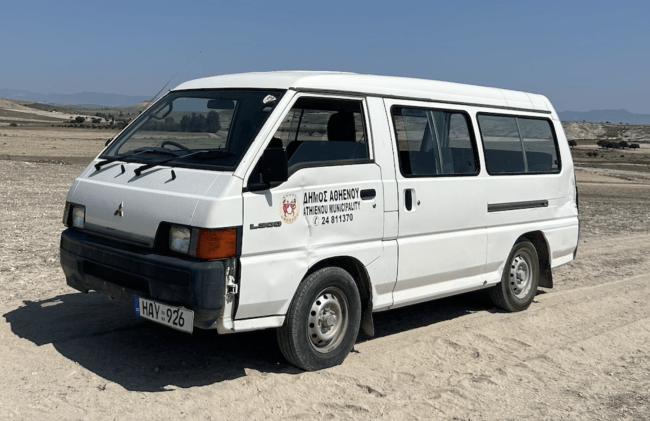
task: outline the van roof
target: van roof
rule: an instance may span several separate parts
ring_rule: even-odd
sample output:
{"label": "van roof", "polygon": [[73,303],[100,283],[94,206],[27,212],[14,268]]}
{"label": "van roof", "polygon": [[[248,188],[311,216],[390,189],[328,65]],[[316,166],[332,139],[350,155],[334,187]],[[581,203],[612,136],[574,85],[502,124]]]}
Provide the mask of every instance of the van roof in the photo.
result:
{"label": "van roof", "polygon": [[366,95],[432,100],[442,102],[481,105],[492,107],[521,109],[555,114],[552,106],[546,97],[541,95],[509,90],[433,80],[390,76],[369,75],[343,72],[315,71],[276,71],[274,72],[257,72],[221,75],[188,81],[177,86],[174,90],[230,88],[289,89],[300,91],[319,91],[356,93]]}

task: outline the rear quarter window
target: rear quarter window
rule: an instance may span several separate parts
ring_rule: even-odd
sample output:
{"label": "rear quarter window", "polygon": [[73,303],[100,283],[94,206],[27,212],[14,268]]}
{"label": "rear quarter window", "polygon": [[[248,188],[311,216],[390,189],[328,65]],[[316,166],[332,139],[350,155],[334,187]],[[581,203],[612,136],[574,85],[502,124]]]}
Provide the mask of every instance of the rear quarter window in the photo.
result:
{"label": "rear quarter window", "polygon": [[548,174],[559,173],[561,168],[556,138],[551,122],[547,119],[512,116],[478,114],[478,121],[484,147],[486,166],[488,173],[493,175],[506,174]]}

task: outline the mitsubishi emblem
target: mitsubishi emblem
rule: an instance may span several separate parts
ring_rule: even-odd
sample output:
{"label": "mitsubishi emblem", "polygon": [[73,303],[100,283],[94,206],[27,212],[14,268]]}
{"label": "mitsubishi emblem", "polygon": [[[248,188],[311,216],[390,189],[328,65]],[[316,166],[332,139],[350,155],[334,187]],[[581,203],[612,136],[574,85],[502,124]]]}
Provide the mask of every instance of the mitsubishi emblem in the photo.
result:
{"label": "mitsubishi emblem", "polygon": [[114,213],[114,217],[115,216],[123,217],[123,202],[121,202],[118,208]]}

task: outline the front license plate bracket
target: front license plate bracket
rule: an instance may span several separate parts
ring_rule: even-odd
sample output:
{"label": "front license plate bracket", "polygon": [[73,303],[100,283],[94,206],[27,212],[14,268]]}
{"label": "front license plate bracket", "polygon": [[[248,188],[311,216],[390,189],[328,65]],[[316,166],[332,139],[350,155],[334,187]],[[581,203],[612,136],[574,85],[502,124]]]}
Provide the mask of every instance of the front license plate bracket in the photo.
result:
{"label": "front license plate bracket", "polygon": [[144,318],[187,333],[193,333],[193,327],[194,312],[185,308],[173,306],[136,296],[134,299],[134,306],[135,314]]}

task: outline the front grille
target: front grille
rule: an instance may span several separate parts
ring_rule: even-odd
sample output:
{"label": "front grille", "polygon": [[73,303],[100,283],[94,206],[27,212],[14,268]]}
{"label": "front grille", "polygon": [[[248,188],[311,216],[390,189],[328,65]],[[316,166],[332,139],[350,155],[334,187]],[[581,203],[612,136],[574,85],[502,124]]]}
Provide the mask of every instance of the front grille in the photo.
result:
{"label": "front grille", "polygon": [[89,261],[83,261],[83,268],[85,274],[86,274],[117,285],[137,291],[149,293],[149,283],[146,278],[140,277]]}

